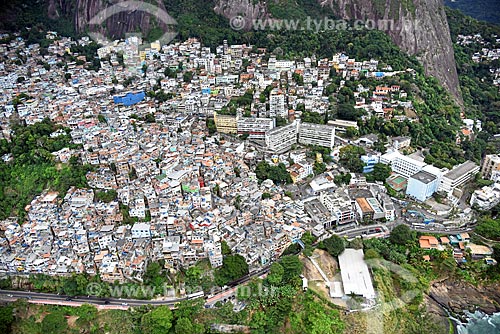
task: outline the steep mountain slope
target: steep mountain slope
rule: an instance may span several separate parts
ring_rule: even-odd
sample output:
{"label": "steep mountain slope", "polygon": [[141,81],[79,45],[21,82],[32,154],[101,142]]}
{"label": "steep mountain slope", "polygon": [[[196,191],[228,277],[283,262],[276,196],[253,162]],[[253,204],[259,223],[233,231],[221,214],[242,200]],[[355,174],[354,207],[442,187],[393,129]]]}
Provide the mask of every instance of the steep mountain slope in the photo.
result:
{"label": "steep mountain slope", "polygon": [[377,21],[384,20],[394,20],[393,29],[386,31],[395,43],[411,55],[416,55],[423,64],[428,75],[436,77],[443,86],[448,89],[458,102],[462,102],[452,43],[443,5],[441,0],[361,0],[329,0],[331,8],[337,12],[342,18],[351,19],[369,19]]}
{"label": "steep mountain slope", "polygon": [[265,2],[256,1],[250,0],[219,0],[221,1],[216,1],[214,11],[228,18],[231,18],[237,16],[243,16],[248,19],[246,21],[247,25],[246,28],[250,28],[249,24],[253,19],[267,17],[268,15],[268,10]]}
{"label": "steep mountain slope", "polygon": [[[125,3],[121,7],[118,14],[110,16],[103,25],[95,27],[90,27],[94,31],[105,33],[109,36],[115,38],[123,36],[125,33],[137,31],[148,32],[155,27],[166,28],[163,22],[159,22],[152,16],[144,11],[137,10],[131,1],[129,4]],[[129,2],[127,1],[86,0],[48,0],[48,14],[50,18],[56,19],[60,16],[72,15],[74,23],[75,29],[78,33],[83,33],[89,29],[89,22],[104,9],[116,4],[120,7],[120,3]],[[160,9],[165,10],[164,2],[160,0],[154,0],[150,1],[145,1]]]}
{"label": "steep mountain slope", "polygon": [[[421,60],[428,75],[434,76],[452,95],[458,103],[462,105],[462,100],[450,35],[442,0],[266,0],[206,0],[202,1],[182,0],[147,0],[147,2],[161,9],[167,8],[174,17],[177,12],[182,11],[185,19],[181,36],[192,34],[196,35],[200,29],[217,30],[228,28],[228,24],[219,19],[211,20],[218,25],[201,27],[196,17],[190,15],[191,7],[202,7],[207,16],[217,13],[228,19],[241,15],[245,17],[248,29],[252,19],[270,17],[279,12],[282,18],[310,16],[314,19],[320,19],[324,16],[333,14],[344,19],[369,19],[378,22],[382,20],[394,20],[391,29],[383,29],[401,49]],[[83,33],[89,30],[88,23],[96,14],[107,7],[126,2],[122,0],[31,0],[27,2],[43,3],[47,9],[49,18],[60,20],[69,18],[73,21],[76,32]],[[121,37],[127,32],[140,31],[147,35],[155,30],[161,35],[164,25],[155,18],[142,11],[124,7],[124,12],[111,16],[104,24],[92,27],[101,33],[105,32],[112,37]],[[226,39],[233,40],[240,32],[225,30]],[[11,6],[11,11],[19,11],[18,6]],[[177,9],[172,13],[171,8]]]}
{"label": "steep mountain slope", "polygon": [[[442,0],[315,0],[325,9],[329,9],[342,19],[371,20],[376,22],[378,27],[384,28],[383,20],[392,20],[390,28],[385,31],[399,47],[411,55],[415,55],[423,63],[427,74],[436,77],[439,81],[454,97],[460,105],[462,101],[451,39]],[[270,16],[270,12],[263,7],[264,1],[244,0],[216,0],[215,11],[229,18],[239,15],[246,17],[248,22],[254,19]],[[303,4],[297,4],[298,1],[290,1],[276,0],[280,3],[284,3],[285,8],[290,2],[290,7]],[[268,1],[266,5],[270,6],[272,3]],[[329,10],[325,10],[326,15]]]}

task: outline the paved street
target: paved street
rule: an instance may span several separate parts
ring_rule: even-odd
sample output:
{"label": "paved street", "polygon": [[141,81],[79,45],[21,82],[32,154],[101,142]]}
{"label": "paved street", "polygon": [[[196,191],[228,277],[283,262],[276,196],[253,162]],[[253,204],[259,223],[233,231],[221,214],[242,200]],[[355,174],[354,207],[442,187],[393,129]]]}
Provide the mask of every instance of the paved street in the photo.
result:
{"label": "paved street", "polygon": [[[172,298],[161,300],[143,300],[115,298],[102,298],[91,296],[84,296],[70,297],[63,295],[25,291],[4,290],[0,290],[0,300],[7,301],[14,301],[21,298],[26,298],[31,303],[56,305],[75,306],[79,306],[83,304],[91,304],[101,309],[127,309],[132,306],[151,305],[167,305],[174,309],[176,303],[190,298],[185,297],[181,298]],[[243,285],[249,281],[254,277],[261,276],[265,274],[269,271],[269,267],[265,267],[228,284],[224,290],[208,299],[207,298],[206,306],[213,306],[217,301],[226,302],[234,295],[238,286]]]}

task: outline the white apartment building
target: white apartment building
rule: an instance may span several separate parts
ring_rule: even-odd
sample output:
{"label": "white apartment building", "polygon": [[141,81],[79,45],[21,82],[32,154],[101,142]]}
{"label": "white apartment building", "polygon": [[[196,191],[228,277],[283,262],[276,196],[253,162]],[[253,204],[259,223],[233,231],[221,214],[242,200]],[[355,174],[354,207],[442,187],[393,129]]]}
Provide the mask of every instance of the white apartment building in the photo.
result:
{"label": "white apartment building", "polygon": [[287,169],[289,172],[294,183],[298,182],[308,177],[308,176],[313,174],[313,166],[305,161],[299,161],[301,162],[297,162],[292,165]]}
{"label": "white apartment building", "polygon": [[254,118],[244,117],[237,120],[237,128],[238,134],[248,134],[250,139],[265,139],[265,133],[270,130],[273,129],[275,124],[273,119],[269,118]]}
{"label": "white apartment building", "polygon": [[270,109],[269,113],[270,117],[278,117],[287,118],[288,114],[287,110],[285,106],[285,94],[280,90],[276,88],[271,91],[269,101],[270,99],[269,105],[270,103]]}
{"label": "white apartment building", "polygon": [[297,143],[297,136],[299,123],[296,121],[288,125],[270,130],[265,134],[265,140],[267,148],[272,151],[278,153],[282,153],[287,151],[291,149],[292,145]]}
{"label": "white apartment building", "polygon": [[327,125],[323,125],[308,123],[301,123],[299,129],[299,143],[307,145],[315,145],[324,147],[333,148],[334,144],[335,136],[335,127]]}
{"label": "white apartment building", "polygon": [[482,166],[481,171],[483,178],[488,179],[492,179],[493,173],[496,172],[500,172],[500,155],[494,154],[496,155],[486,155],[483,162]]}
{"label": "white apartment building", "polygon": [[271,57],[268,62],[268,69],[271,70],[287,71],[295,67],[295,63],[294,61],[286,60],[276,60],[276,58],[272,57]]}
{"label": "white apartment building", "polygon": [[131,231],[132,237],[133,238],[148,238],[151,236],[151,232],[150,225],[147,223],[135,223],[132,227]]}
{"label": "white apartment building", "polygon": [[351,127],[357,130],[359,130],[359,127],[355,121],[350,121],[338,119],[334,120],[332,120],[328,121],[328,124],[337,128],[338,131],[344,131],[348,128]]}
{"label": "white apartment building", "polygon": [[146,218],[146,208],[144,198],[143,196],[138,196],[130,203],[129,208],[129,213],[130,217]]}
{"label": "white apartment building", "polygon": [[205,251],[209,259],[212,268],[216,268],[222,266],[223,262],[223,258],[221,248],[221,243],[219,242],[208,242],[204,244]]}
{"label": "white apartment building", "polygon": [[500,202],[500,183],[496,183],[490,186],[486,186],[480,189],[475,190],[471,197],[470,204],[472,205],[477,205],[480,209],[484,210],[488,210],[492,208]]}
{"label": "white apartment building", "polygon": [[438,191],[442,191],[446,193],[451,193],[454,189],[463,185],[469,181],[478,173],[480,169],[478,165],[471,161],[467,161],[455,167],[450,171],[448,172],[442,177]]}
{"label": "white apartment building", "polygon": [[320,195],[319,201],[331,212],[332,216],[331,221],[323,228],[330,228],[335,225],[344,224],[355,221],[356,219],[356,213],[352,200],[347,196],[340,196],[337,194],[330,194],[323,191]]}
{"label": "white apartment building", "polygon": [[426,163],[420,161],[400,154],[392,161],[391,167],[392,171],[396,173],[401,175],[407,179],[416,174],[423,169],[426,165]]}

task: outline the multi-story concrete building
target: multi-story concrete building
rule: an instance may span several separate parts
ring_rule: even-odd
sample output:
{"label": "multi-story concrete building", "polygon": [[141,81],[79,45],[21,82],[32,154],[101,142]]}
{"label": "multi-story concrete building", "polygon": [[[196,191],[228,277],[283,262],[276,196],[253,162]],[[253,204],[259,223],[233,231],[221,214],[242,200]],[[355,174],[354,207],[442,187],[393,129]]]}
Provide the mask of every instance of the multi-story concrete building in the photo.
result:
{"label": "multi-story concrete building", "polygon": [[364,164],[363,171],[363,173],[369,173],[373,172],[374,168],[374,167],[380,160],[380,156],[374,155],[364,155],[360,157]]}
{"label": "multi-story concrete building", "polygon": [[288,125],[270,130],[265,134],[265,140],[267,148],[270,150],[277,153],[282,153],[288,151],[293,145],[297,143],[298,122],[294,122]]}
{"label": "multi-story concrete building", "polygon": [[166,264],[165,265],[170,268],[175,268],[180,258],[180,236],[169,236],[164,239],[162,245],[162,251],[164,258]]}
{"label": "multi-story concrete building", "polygon": [[439,179],[435,175],[423,170],[409,177],[406,194],[413,197],[422,202],[426,200],[430,197],[437,191],[439,184]]}
{"label": "multi-story concrete building", "polygon": [[228,115],[222,115],[215,113],[214,114],[214,119],[216,127],[218,132],[222,133],[235,134],[237,133],[237,118],[236,116]]}
{"label": "multi-story concrete building", "polygon": [[355,121],[350,121],[338,119],[334,120],[332,120],[328,121],[328,124],[335,127],[339,131],[344,131],[348,128],[351,127],[357,130],[359,130],[359,127]]}
{"label": "multi-story concrete building", "polygon": [[388,195],[384,193],[380,192],[379,192],[377,196],[377,198],[382,205],[385,213],[385,217],[386,221],[394,221],[396,217],[396,212],[395,207],[392,201]]}
{"label": "multi-story concrete building", "polygon": [[352,200],[346,195],[341,195],[337,193],[333,194],[322,192],[320,195],[319,201],[330,211],[332,215],[332,219],[327,226],[324,226],[324,228],[330,228],[336,225],[345,224],[356,221],[356,212]]}
{"label": "multi-story concrete building", "polygon": [[486,186],[480,189],[475,190],[472,194],[470,201],[470,205],[476,205],[483,210],[488,210],[492,208],[500,202],[500,183],[495,183],[490,186]]}
{"label": "multi-story concrete building", "polygon": [[285,106],[285,94],[280,90],[276,88],[271,91],[269,101],[270,110],[269,113],[270,117],[278,117],[287,118],[288,114],[287,110]]}
{"label": "multi-story concrete building", "polygon": [[392,139],[392,143],[393,147],[397,150],[405,148],[410,146],[411,144],[411,137],[395,137],[393,138]]}
{"label": "multi-story concrete building", "polygon": [[478,165],[471,161],[467,161],[462,164],[455,167],[450,171],[443,176],[438,190],[449,194],[456,188],[461,186],[471,180],[480,169]]}
{"label": "multi-story concrete building", "polygon": [[221,245],[218,241],[217,243],[213,242],[209,242],[204,245],[205,251],[209,259],[212,268],[216,268],[222,266],[223,262],[223,257],[221,249]]}
{"label": "multi-story concrete building", "polygon": [[360,220],[365,221],[369,221],[373,220],[374,216],[374,211],[368,203],[365,198],[356,198],[355,202],[355,206],[360,219]]}
{"label": "multi-story concrete building", "polygon": [[132,238],[149,238],[151,235],[151,228],[150,224],[146,223],[135,223],[131,229]]}
{"label": "multi-story concrete building", "polygon": [[392,171],[396,173],[401,175],[406,178],[410,178],[410,176],[414,175],[420,171],[421,171],[424,166],[426,166],[426,163],[411,158],[407,156],[402,155],[398,155],[393,161],[391,165]]}
{"label": "multi-story concrete building", "polygon": [[293,183],[299,182],[304,179],[313,174],[313,169],[312,165],[304,161],[301,161],[296,163],[292,165],[287,169],[289,172],[292,179]]}
{"label": "multi-story concrete building", "polygon": [[494,173],[496,172],[500,173],[500,155],[496,154],[494,155],[486,155],[483,161],[481,171],[483,178],[487,179],[491,179]]}
{"label": "multi-story concrete building", "polygon": [[500,202],[500,183],[496,183],[490,186],[486,186],[481,189],[475,190],[471,197],[470,204],[473,205],[477,205],[480,209],[484,210],[488,210],[492,208]]}
{"label": "multi-story concrete building", "polygon": [[275,124],[273,119],[269,118],[256,118],[245,117],[237,119],[237,134],[248,134],[250,139],[265,139],[265,133],[270,130],[274,128]]}
{"label": "multi-story concrete building", "polygon": [[335,127],[327,125],[314,124],[310,123],[301,123],[299,130],[299,143],[307,145],[315,145],[324,147],[333,148],[335,139]]}
{"label": "multi-story concrete building", "polygon": [[382,208],[379,202],[374,198],[364,198],[356,198],[355,203],[355,207],[360,219],[361,220],[366,221],[382,219],[386,217],[386,213]]}

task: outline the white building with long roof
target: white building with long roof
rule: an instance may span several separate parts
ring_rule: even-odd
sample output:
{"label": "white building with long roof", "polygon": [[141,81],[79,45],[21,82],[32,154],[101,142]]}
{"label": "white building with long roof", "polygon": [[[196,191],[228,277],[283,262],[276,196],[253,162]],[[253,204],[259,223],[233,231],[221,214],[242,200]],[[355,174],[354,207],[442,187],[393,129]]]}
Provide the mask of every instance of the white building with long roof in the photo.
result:
{"label": "white building with long roof", "polygon": [[359,250],[347,248],[338,258],[343,285],[343,288],[345,295],[353,294],[361,296],[368,299],[374,299],[376,295],[372,282],[368,267],[364,260],[364,253],[362,249]]}

